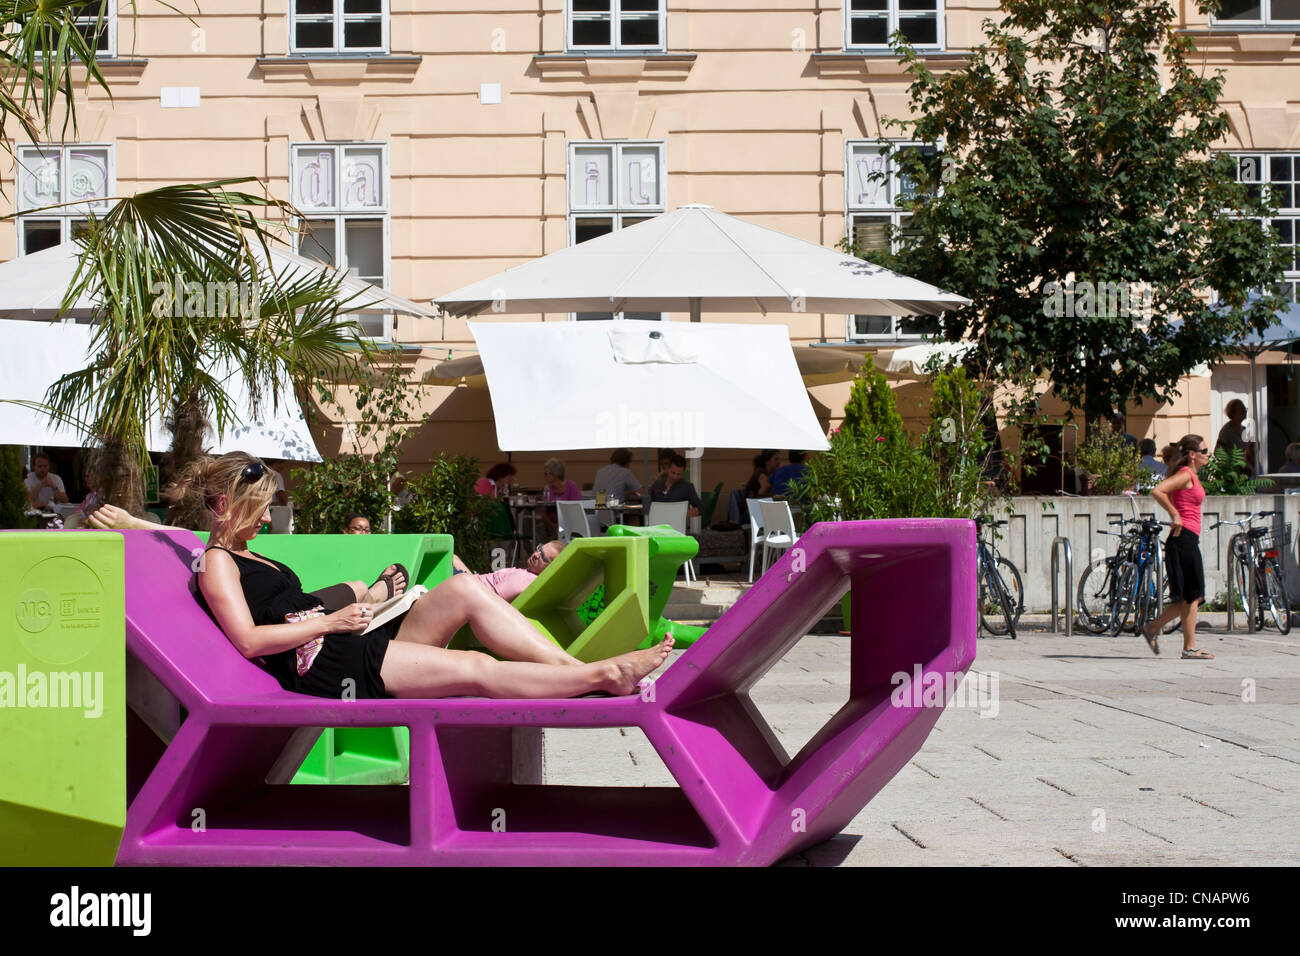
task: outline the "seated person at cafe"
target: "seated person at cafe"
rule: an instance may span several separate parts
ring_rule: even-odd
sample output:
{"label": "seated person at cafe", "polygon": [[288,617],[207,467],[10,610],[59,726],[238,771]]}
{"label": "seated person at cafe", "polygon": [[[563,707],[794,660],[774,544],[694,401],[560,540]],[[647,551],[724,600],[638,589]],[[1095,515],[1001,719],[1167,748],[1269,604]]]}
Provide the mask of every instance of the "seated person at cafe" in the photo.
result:
{"label": "seated person at cafe", "polygon": [[632,457],[630,450],[623,448],[613,451],[609,459],[610,464],[604,466],[596,472],[592,487],[593,492],[605,492],[607,497],[621,501],[634,501],[639,500],[642,484],[628,467]]}
{"label": "seated person at cafe", "polygon": [[487,471],[486,475],[478,480],[474,487],[475,492],[481,496],[490,497],[500,499],[505,498],[510,494],[511,480],[517,472],[516,467],[509,463],[502,462],[494,465]]}
{"label": "seated person at cafe", "polygon": [[357,535],[368,534],[372,533],[371,523],[368,518],[360,514],[352,513],[345,518],[343,533]]}
{"label": "seated person at cafe", "polygon": [[[546,502],[563,501],[577,501],[582,499],[581,489],[574,481],[565,479],[565,464],[557,458],[550,458],[543,464],[543,476],[544,480],[542,500]],[[558,520],[555,506],[549,506],[540,513],[540,521],[544,525],[546,538],[553,537],[558,529]]]}
{"label": "seated person at cafe", "polygon": [[1285,464],[1279,469],[1279,473],[1300,473],[1300,442],[1288,444],[1285,450]]}
{"label": "seated person at cafe", "polygon": [[59,476],[50,471],[50,458],[44,454],[37,454],[33,459],[33,470],[23,479],[28,492],[29,507],[34,510],[50,510],[55,503],[69,503],[64,484]]}
{"label": "seated person at cafe", "polygon": [[804,463],[806,452],[791,449],[788,453],[789,463],[774,470],[769,479],[773,495],[789,496],[791,481],[802,480],[806,467]]}
{"label": "seated person at cafe", "polygon": [[650,502],[674,502],[685,501],[689,502],[688,517],[694,517],[699,515],[702,504],[692,484],[683,478],[686,465],[686,458],[676,453],[669,461],[665,475],[650,487]]}
{"label": "seated person at cafe", "polygon": [[773,493],[770,477],[780,466],[780,455],[778,451],[773,449],[765,449],[755,456],[752,462],[753,472],[744,489],[745,499],[770,497]]}

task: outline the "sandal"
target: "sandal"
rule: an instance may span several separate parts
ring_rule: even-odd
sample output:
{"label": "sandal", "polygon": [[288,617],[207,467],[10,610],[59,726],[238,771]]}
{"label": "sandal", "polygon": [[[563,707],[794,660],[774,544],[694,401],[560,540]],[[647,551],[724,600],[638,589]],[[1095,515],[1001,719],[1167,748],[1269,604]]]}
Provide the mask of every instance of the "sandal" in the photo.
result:
{"label": "sandal", "polygon": [[[411,583],[409,573],[403,564],[395,563],[388,567],[375,583],[384,582],[387,592],[386,597],[382,600],[386,601],[405,592]],[[399,573],[406,580],[399,592],[394,585],[394,580]],[[371,588],[375,587],[372,583]]]}
{"label": "sandal", "polygon": [[1213,659],[1214,655],[1199,648],[1182,650],[1181,659]]}
{"label": "sandal", "polygon": [[1158,635],[1152,633],[1149,629],[1151,625],[1147,624],[1142,627],[1142,635],[1155,655],[1159,655],[1158,640]]}

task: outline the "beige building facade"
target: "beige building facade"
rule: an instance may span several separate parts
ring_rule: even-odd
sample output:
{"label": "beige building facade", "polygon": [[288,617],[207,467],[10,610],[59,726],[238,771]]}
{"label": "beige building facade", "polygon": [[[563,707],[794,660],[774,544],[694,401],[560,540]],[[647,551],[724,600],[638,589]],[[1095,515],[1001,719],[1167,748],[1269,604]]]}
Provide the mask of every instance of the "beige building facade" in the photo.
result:
{"label": "beige building facade", "polygon": [[[92,87],[80,96],[78,132],[66,146],[23,147],[18,168],[6,171],[0,211],[18,216],[0,223],[0,259],[41,248],[72,236],[77,216],[28,212],[51,202],[94,201],[172,183],[254,177],[302,211],[310,232],[299,247],[420,303],[514,265],[692,201],[832,247],[847,236],[878,242],[908,184],[869,177],[882,166],[878,140],[901,136],[886,120],[907,116],[907,79],[883,42],[895,28],[911,35],[935,70],[959,67],[997,5],[986,0],[845,0],[841,3],[695,3],[688,0],[481,0],[473,5],[395,0],[225,0],[188,18],[147,0],[133,20],[127,3],[99,39],[112,98]],[[1176,7],[1207,68],[1227,72],[1223,101],[1233,127],[1224,148],[1240,155],[1239,169],[1287,200],[1275,228],[1292,239],[1300,214],[1300,8],[1284,0],[1227,3],[1225,20],[1210,23],[1184,0]],[[413,468],[444,451],[473,453],[487,464],[505,457],[496,447],[486,391],[424,386],[433,416],[408,447]],[[1188,431],[1216,435],[1228,397],[1250,398],[1248,366],[1233,363],[1188,379],[1181,399],[1163,408],[1130,408],[1130,431],[1168,442]],[[780,317],[794,341],[873,350],[914,343],[927,325],[885,316],[793,314]],[[475,351],[465,320],[398,317],[369,320],[371,334],[401,344],[415,378],[441,360]],[[1271,452],[1300,437],[1300,404],[1283,358],[1269,356],[1258,396],[1279,427],[1266,429]],[[744,480],[750,451],[707,453],[705,486]],[[814,406],[828,426],[837,423],[848,386],[814,387]],[[577,480],[587,482],[608,453],[558,451]],[[540,456],[514,456],[526,483],[540,483]],[[342,431],[334,428],[320,443],[325,454],[340,448]],[[705,321],[771,321],[749,316],[706,316]],[[905,408],[918,389],[900,392]]]}

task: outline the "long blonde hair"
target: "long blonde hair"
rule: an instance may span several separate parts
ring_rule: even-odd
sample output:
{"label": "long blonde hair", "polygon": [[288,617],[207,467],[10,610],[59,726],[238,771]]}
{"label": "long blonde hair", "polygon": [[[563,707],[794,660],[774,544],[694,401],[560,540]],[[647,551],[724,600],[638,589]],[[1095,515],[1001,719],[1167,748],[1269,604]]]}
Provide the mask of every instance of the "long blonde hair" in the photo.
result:
{"label": "long blonde hair", "polygon": [[[253,525],[270,504],[279,486],[270,470],[258,457],[236,450],[216,458],[202,456],[190,464],[176,483],[177,497],[199,501],[211,516],[212,542]],[[216,511],[220,497],[225,495],[228,507],[222,512]]]}

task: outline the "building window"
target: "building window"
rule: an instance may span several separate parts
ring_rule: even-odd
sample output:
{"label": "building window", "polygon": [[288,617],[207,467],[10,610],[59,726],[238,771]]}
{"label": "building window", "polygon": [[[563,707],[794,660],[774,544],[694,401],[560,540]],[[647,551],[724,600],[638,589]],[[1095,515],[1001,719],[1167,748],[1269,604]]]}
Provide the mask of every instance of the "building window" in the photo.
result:
{"label": "building window", "polygon": [[[877,142],[847,144],[846,219],[849,240],[856,245],[859,254],[885,249],[895,230],[906,230],[911,215],[901,208],[901,203],[916,196],[916,187],[912,180],[899,172],[895,157],[886,155],[886,150]],[[939,333],[938,318],[930,316],[852,315],[848,317],[846,337],[850,340],[868,341],[904,339]],[[934,146],[918,144],[898,144],[893,149],[915,149],[933,153]]]}
{"label": "building window", "polygon": [[1260,219],[1261,225],[1273,229],[1279,240],[1289,253],[1289,257],[1284,263],[1283,280],[1278,291],[1292,301],[1300,301],[1296,293],[1300,287],[1300,185],[1300,153],[1234,153],[1237,181],[1245,183],[1253,198],[1262,198],[1277,209],[1277,215]]}
{"label": "building window", "polygon": [[631,50],[664,50],[664,0],[569,0],[568,19],[568,50],[573,51],[602,50],[612,51]]}
{"label": "building window", "polygon": [[116,3],[105,2],[102,18],[96,14],[86,14],[78,15],[73,18],[77,29],[87,41],[88,45],[96,51],[96,56],[100,58],[113,58],[116,54],[116,36],[117,18]]}
{"label": "building window", "polygon": [[[616,143],[596,143],[581,142],[569,144],[568,181],[570,242],[576,244],[644,221],[665,212],[664,144],[638,142]],[[662,313],[574,313],[577,320],[620,318],[660,320]]]}
{"label": "building window", "polygon": [[388,47],[388,0],[290,0],[291,53],[321,53],[386,52]]}
{"label": "building window", "polygon": [[[387,289],[389,278],[388,234],[389,218],[386,147],[380,144],[352,144],[342,145],[312,143],[292,146],[291,201],[304,216],[299,224],[298,253],[331,265],[376,286]],[[366,313],[355,316],[367,335],[378,338],[392,337],[392,316]]]}
{"label": "building window", "polygon": [[72,239],[84,229],[89,214],[101,215],[108,210],[113,187],[112,147],[107,145],[73,145],[65,146],[20,147],[18,151],[17,190],[17,254],[24,255],[42,250]]}
{"label": "building window", "polygon": [[1259,26],[1274,26],[1290,28],[1300,27],[1300,0],[1223,0],[1219,13],[1212,18],[1212,25],[1223,27],[1235,27],[1240,25]]}
{"label": "building window", "polygon": [[846,0],[845,15],[846,50],[884,50],[889,48],[889,36],[898,31],[916,47],[942,49],[944,40],[943,0]]}

